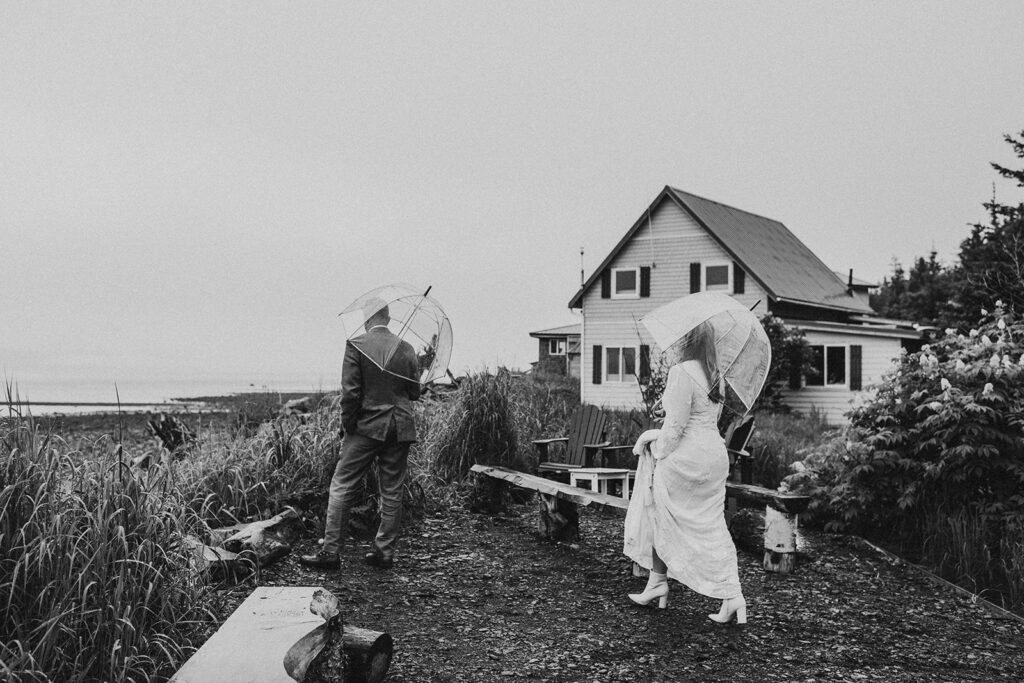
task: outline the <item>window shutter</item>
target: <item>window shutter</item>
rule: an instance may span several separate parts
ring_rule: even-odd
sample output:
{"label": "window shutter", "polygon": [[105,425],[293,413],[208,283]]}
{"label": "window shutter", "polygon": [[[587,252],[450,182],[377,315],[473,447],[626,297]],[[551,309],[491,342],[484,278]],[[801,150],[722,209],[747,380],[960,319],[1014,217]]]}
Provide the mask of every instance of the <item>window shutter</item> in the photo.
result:
{"label": "window shutter", "polygon": [[701,291],[701,264],[698,262],[690,264],[690,293],[695,293]]}
{"label": "window shutter", "polygon": [[734,294],[745,294],[745,272],[735,261],[733,264],[733,272]]}
{"label": "window shutter", "polygon": [[593,345],[593,355],[592,364],[593,368],[592,381],[593,384],[601,384],[602,380],[602,345]]}
{"label": "window shutter", "polygon": [[849,377],[851,390],[862,390],[862,345],[850,345],[850,364]]}
{"label": "window shutter", "polygon": [[611,294],[611,272],[607,269],[602,272],[601,279],[601,298],[610,298]]}
{"label": "window shutter", "polygon": [[788,384],[789,389],[796,390],[802,388],[802,375],[801,371],[802,355],[798,347],[791,351]]}
{"label": "window shutter", "polygon": [[650,378],[651,371],[650,368],[650,346],[641,344],[640,347],[640,368],[639,378],[641,382],[647,382]]}
{"label": "window shutter", "polygon": [[648,266],[641,266],[640,271],[640,278],[639,293],[640,297],[650,297],[650,286],[651,268]]}

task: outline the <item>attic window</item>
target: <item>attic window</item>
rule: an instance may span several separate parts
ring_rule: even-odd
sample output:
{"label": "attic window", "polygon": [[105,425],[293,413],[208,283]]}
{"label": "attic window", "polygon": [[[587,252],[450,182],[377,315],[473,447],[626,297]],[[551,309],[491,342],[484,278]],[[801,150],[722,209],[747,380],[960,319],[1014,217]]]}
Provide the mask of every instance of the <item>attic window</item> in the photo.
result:
{"label": "attic window", "polygon": [[640,268],[617,268],[612,270],[612,298],[639,298]]}
{"label": "attic window", "polygon": [[726,263],[724,264],[705,264],[703,274],[704,276],[703,291],[725,291],[731,293],[733,288],[731,264]]}

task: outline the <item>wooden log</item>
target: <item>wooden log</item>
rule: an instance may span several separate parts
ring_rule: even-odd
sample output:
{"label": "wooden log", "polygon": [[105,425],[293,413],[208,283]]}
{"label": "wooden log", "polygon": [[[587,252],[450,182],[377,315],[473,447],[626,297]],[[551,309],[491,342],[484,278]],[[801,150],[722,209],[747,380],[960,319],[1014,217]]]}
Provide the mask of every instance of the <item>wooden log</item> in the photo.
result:
{"label": "wooden log", "polygon": [[323,589],[318,589],[314,594],[310,604],[310,611],[324,618],[325,622],[303,637],[290,648],[284,659],[285,670],[293,679],[302,683],[317,683],[329,681],[341,681],[345,683],[380,683],[387,674],[393,655],[393,640],[389,634],[353,626],[342,626],[340,604],[336,596]]}
{"label": "wooden log", "polygon": [[250,555],[261,568],[288,554],[291,550],[291,545],[302,534],[301,515],[295,508],[288,507],[283,511],[270,519],[253,522],[213,531],[213,538],[223,538],[222,544],[225,549],[243,555]]}
{"label": "wooden log", "polygon": [[795,514],[781,512],[770,506],[766,508],[764,539],[764,568],[768,571],[784,574],[792,572],[796,565],[796,538],[797,518]]}
{"label": "wooden log", "polygon": [[393,657],[393,639],[389,634],[345,624],[343,628],[343,645],[349,661],[348,680],[354,683],[378,683],[385,678]]}
{"label": "wooden log", "polygon": [[569,543],[576,543],[579,539],[579,517],[578,510],[575,504],[552,495],[539,493],[540,521],[540,531],[545,539]]}
{"label": "wooden log", "polygon": [[153,436],[160,440],[163,445],[169,452],[174,453],[195,444],[196,437],[193,431],[182,421],[176,417],[161,413],[155,418],[150,418],[147,423],[148,429]]}
{"label": "wooden log", "polygon": [[232,580],[249,573],[247,563],[237,554],[220,547],[209,545],[204,543],[194,536],[186,536],[182,541],[182,545],[191,551],[196,570],[200,573],[205,573],[215,580]]}

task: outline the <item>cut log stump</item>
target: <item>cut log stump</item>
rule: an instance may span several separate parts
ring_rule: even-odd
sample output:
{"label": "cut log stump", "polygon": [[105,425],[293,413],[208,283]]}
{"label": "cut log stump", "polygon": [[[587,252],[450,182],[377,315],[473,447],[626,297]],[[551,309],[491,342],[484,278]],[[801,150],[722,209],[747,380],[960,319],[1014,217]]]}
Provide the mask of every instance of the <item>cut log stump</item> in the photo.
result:
{"label": "cut log stump", "polygon": [[766,570],[787,575],[796,568],[796,538],[797,518],[796,514],[785,513],[768,506],[765,516],[764,545],[764,556],[763,565]]}
{"label": "cut log stump", "polygon": [[315,592],[309,610],[326,621],[294,644],[285,655],[284,666],[290,677],[301,683],[322,683],[333,682],[356,683],[379,683],[386,676],[393,654],[393,640],[388,634],[352,626],[343,626],[337,597],[321,588]]}
{"label": "cut log stump", "polygon": [[571,543],[579,541],[579,513],[575,504],[552,495],[539,493],[540,531],[544,537],[550,540]]}
{"label": "cut log stump", "polygon": [[[289,683],[319,680],[348,683],[380,683],[387,674],[393,655],[393,640],[388,634],[343,624],[337,599],[329,592],[317,587],[259,587],[251,594],[171,679],[171,683],[220,683],[230,681],[244,681],[248,683]],[[331,678],[310,678],[310,659],[306,660],[305,678],[296,678],[289,673],[288,660],[303,656],[302,652],[321,654],[328,643],[332,643],[335,660],[344,659],[345,663],[339,676],[330,671]],[[328,634],[328,627],[337,628]]]}

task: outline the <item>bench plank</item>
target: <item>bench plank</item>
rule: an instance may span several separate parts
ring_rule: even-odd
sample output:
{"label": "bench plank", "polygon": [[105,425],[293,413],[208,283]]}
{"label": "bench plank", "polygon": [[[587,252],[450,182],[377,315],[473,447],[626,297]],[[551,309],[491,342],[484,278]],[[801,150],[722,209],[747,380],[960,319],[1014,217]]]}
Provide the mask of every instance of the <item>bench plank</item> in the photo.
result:
{"label": "bench plank", "polygon": [[171,683],[212,683],[222,681],[247,681],[251,683],[295,683],[284,668],[284,657],[291,646],[302,637],[323,623],[323,619],[309,611],[310,600],[318,587],[257,587],[210,638],[181,668],[171,679]]}
{"label": "bench plank", "polygon": [[620,511],[624,513],[628,506],[628,501],[616,496],[595,492],[554,481],[546,478],[512,470],[502,467],[476,464],[471,467],[471,471],[505,481],[522,488],[531,490],[579,505]]}

